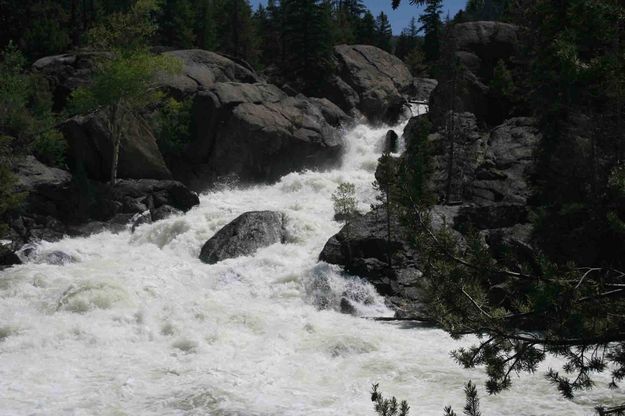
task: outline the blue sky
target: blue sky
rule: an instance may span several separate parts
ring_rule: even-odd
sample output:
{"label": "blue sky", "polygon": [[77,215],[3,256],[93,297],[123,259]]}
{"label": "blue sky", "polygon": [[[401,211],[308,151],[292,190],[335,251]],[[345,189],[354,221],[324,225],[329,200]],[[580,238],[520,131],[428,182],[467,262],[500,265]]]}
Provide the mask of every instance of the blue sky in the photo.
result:
{"label": "blue sky", "polygon": [[[410,6],[409,0],[403,0],[401,6],[396,10],[392,10],[391,4],[391,0],[364,0],[363,2],[372,12],[376,16],[383,10],[389,17],[395,34],[399,34],[403,28],[407,26],[412,17],[418,17],[424,7]],[[452,18],[457,11],[465,6],[467,0],[444,0],[443,15],[443,20],[448,12]],[[259,3],[265,4],[267,0],[250,0],[255,9]]]}

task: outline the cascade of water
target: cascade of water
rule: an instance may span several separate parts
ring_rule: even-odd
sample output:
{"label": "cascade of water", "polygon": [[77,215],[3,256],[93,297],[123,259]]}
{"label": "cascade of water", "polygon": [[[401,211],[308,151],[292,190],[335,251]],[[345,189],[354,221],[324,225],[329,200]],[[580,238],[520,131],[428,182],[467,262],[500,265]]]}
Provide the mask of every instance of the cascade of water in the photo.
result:
{"label": "cascade of water", "polygon": [[[338,303],[344,292],[357,301],[359,315],[391,315],[371,286],[359,279],[343,275],[339,269],[316,260],[327,239],[341,228],[333,219],[331,195],[341,181],[355,183],[360,210],[366,211],[375,198],[371,184],[386,130],[361,125],[346,133],[347,148],[341,168],[324,172],[306,171],[287,175],[275,184],[238,189],[223,189],[201,195],[201,204],[187,214],[118,234],[105,233],[38,245],[28,263],[0,273],[0,415],[373,415],[368,393],[372,383],[379,382],[384,391],[409,400],[415,415],[439,415],[444,405],[463,406],[462,386],[469,377],[478,383],[484,380],[482,372],[462,370],[448,355],[458,344],[440,330],[419,328],[407,329],[338,313]],[[247,210],[279,210],[287,213],[290,241],[262,249],[252,256],[231,259],[209,266],[197,260],[201,245],[224,225]],[[485,415],[584,415],[591,397],[583,394],[576,402],[563,401],[541,376],[522,377],[509,392],[484,400]],[[46,254],[60,251],[67,254],[62,265],[48,264]],[[532,397],[531,403],[518,398]]]}

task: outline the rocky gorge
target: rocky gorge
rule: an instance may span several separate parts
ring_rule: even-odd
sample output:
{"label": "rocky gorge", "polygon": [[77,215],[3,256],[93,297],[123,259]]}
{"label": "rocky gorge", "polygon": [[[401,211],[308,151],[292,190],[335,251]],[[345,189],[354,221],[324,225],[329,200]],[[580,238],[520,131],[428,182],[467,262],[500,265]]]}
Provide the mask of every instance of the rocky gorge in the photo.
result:
{"label": "rocky gorge", "polygon": [[[441,401],[459,406],[463,397],[444,392],[439,385],[463,379],[467,374],[450,361],[448,352],[459,345],[440,330],[422,324],[431,318],[423,304],[424,256],[415,248],[413,231],[396,214],[387,215],[371,182],[381,179],[379,157],[383,152],[399,164],[416,145],[427,146],[429,160],[426,186],[434,201],[428,212],[433,229],[449,228],[461,242],[468,232],[476,232],[496,259],[513,252],[531,259],[535,254],[530,218],[533,207],[531,184],[537,147],[542,137],[537,121],[521,109],[507,108],[492,88],[495,69],[500,61],[517,66],[518,27],[490,22],[456,24],[452,54],[462,63],[454,77],[444,74],[437,80],[413,77],[402,62],[380,49],[364,45],[339,45],[334,50],[336,71],[315,96],[307,96],[255,72],[247,63],[205,50],[171,50],[162,53],[181,59],[182,71],[158,80],[165,98],[188,100],[192,129],[180,152],[173,155],[163,152],[151,107],[128,119],[129,126],[121,144],[117,184],[107,184],[113,145],[101,113],[72,117],[60,127],[68,146],[66,169],[53,168],[30,156],[15,162],[16,189],[25,196],[18,210],[7,219],[11,249],[2,254],[3,269],[0,290],[8,301],[0,304],[0,314],[9,318],[0,328],[0,353],[11,357],[0,366],[3,381],[20,400],[1,402],[9,410],[24,414],[37,406],[30,396],[43,400],[51,413],[80,407],[90,413],[123,411],[141,414],[274,414],[289,409],[286,414],[365,414],[370,404],[360,399],[375,378],[414,403],[426,414],[439,412]],[[79,52],[41,59],[33,67],[47,78],[58,108],[63,109],[71,92],[88,81],[93,53]],[[516,415],[557,401],[543,378],[522,378],[499,398],[506,404],[498,414]],[[353,184],[357,214],[347,220],[335,217],[331,194],[343,183]],[[559,402],[550,414],[583,415],[586,408],[578,402]],[[32,351],[49,360],[37,366],[30,364]],[[538,399],[530,404],[517,401],[518,394],[531,394]],[[450,102],[450,81],[464,85]],[[423,140],[421,127],[426,119],[432,126]],[[46,388],[53,380],[64,395]],[[485,375],[475,372],[475,379],[484,383]]]}
{"label": "rocky gorge", "polygon": [[[134,221],[151,221],[179,211],[186,211],[198,203],[192,191],[201,191],[225,178],[234,178],[242,183],[277,180],[285,174],[303,169],[322,169],[336,166],[344,150],[342,135],[362,114],[368,115],[372,122],[380,122],[373,114],[392,113],[396,119],[409,98],[409,86],[415,87],[414,81],[401,61],[373,47],[337,46],[336,57],[345,63],[340,73],[345,94],[356,98],[332,97],[338,106],[326,98],[307,97],[300,94],[290,95],[265,80],[244,62],[237,62],[213,52],[198,50],[167,51],[163,53],[182,61],[182,70],[175,75],[161,77],[160,87],[166,96],[192,101],[192,136],[180,154],[166,159],[161,153],[150,116],[154,110],[146,108],[142,118],[131,117],[121,143],[118,168],[119,185],[110,189],[106,184],[112,161],[112,140],[99,113],[73,117],[59,127],[68,143],[66,171],[50,168],[31,157],[15,166],[21,190],[29,195],[20,210],[9,218],[11,246],[15,249],[31,241],[57,239],[65,235],[84,235],[107,227],[116,229]],[[55,107],[59,112],[66,106],[68,98],[75,89],[88,83],[96,58],[102,58],[103,53],[78,52],[39,59],[32,69],[44,76],[51,88]],[[359,97],[374,84],[378,86],[370,95]]]}
{"label": "rocky gorge", "polygon": [[[120,230],[189,210],[200,202],[192,190],[201,191],[227,177],[243,182],[274,181],[288,173],[306,169],[326,169],[337,165],[346,149],[341,135],[361,116],[373,123],[392,122],[409,111],[408,100],[427,101],[432,94],[429,114],[413,117],[399,133],[405,143],[414,140],[419,116],[434,120],[434,132],[427,137],[432,159],[428,187],[440,202],[431,209],[436,222],[447,224],[460,233],[470,229],[478,230],[494,251],[504,251],[511,246],[530,250],[528,217],[529,179],[535,147],[540,137],[535,121],[527,117],[512,117],[491,128],[480,110],[492,115],[485,100],[496,63],[502,59],[514,61],[518,40],[514,26],[492,22],[459,24],[452,35],[455,54],[462,63],[462,81],[468,85],[460,91],[474,91],[457,97],[450,113],[448,80],[413,79],[402,61],[372,46],[342,45],[334,48],[338,69],[318,98],[290,94],[264,80],[247,65],[209,51],[187,50],[164,52],[183,61],[181,73],[161,79],[161,88],[171,96],[192,99],[193,135],[180,156],[166,162],[150,124],[134,118],[120,148],[119,184],[112,188],[104,184],[110,164],[112,143],[98,114],[72,118],[61,127],[69,146],[67,163],[74,173],[50,168],[31,158],[18,165],[17,172],[21,189],[29,194],[20,214],[10,220],[14,250],[31,241],[60,239],[65,235],[85,235],[105,229]],[[398,315],[424,317],[419,305],[419,260],[399,219],[393,218],[393,241],[387,242],[384,210],[378,208],[353,220],[328,241],[319,258],[369,280],[398,310]],[[63,107],[72,90],[88,81],[92,53],[78,53],[40,59],[33,68],[46,76],[53,90],[56,106]],[[248,235],[254,227],[266,227],[262,216],[212,246],[227,253],[254,253],[236,246],[247,243],[230,239]],[[394,266],[392,271],[385,266],[389,244]],[[201,258],[213,262],[225,257],[208,253]],[[397,141],[390,130],[385,147]],[[263,239],[260,246],[271,245],[275,238]],[[454,148],[453,154],[448,151],[452,140]]]}

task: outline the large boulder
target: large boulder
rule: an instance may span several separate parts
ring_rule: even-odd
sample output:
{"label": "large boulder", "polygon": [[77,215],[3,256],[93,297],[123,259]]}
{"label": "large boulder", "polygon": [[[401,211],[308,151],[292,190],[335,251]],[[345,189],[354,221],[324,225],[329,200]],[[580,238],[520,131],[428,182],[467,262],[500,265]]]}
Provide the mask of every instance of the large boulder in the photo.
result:
{"label": "large boulder", "polygon": [[195,98],[192,111],[195,124],[195,138],[186,151],[186,157],[191,163],[192,171],[187,171],[185,181],[200,189],[215,178],[234,174],[244,181],[275,180],[287,173],[306,168],[323,168],[338,161],[342,148],[341,126],[349,122],[349,117],[336,106],[326,99],[307,98],[301,95],[290,97],[274,85],[259,83],[255,84],[233,83],[216,83],[210,90],[199,93]]}
{"label": "large boulder", "polygon": [[[218,82],[234,81],[239,82],[259,82],[260,78],[256,74],[253,69],[241,62],[236,62],[232,59],[216,53],[203,50],[193,49],[191,50],[177,50],[164,52],[164,55],[174,57],[180,60],[182,64],[182,71],[175,75],[163,75],[160,80],[161,87],[168,93],[179,99],[194,94],[198,91],[210,87]],[[43,75],[48,81],[53,92],[55,109],[59,110],[63,108],[72,92],[79,87],[88,84],[89,78],[93,71],[97,60],[106,59],[110,56],[107,52],[79,51],[65,54],[45,57],[38,60],[33,64],[33,70]]]}
{"label": "large boulder", "polygon": [[[113,142],[105,121],[104,116],[100,113],[83,116],[77,116],[64,123],[60,128],[69,145],[68,156],[68,162],[73,170],[84,170],[89,178],[99,181],[106,181],[110,178],[113,150]],[[117,175],[121,178],[139,179],[143,178],[156,179],[171,179],[172,176],[161,154],[152,130],[141,118],[128,114],[126,128],[121,142]]]}
{"label": "large boulder", "polygon": [[[334,236],[329,239],[318,258],[328,263],[342,265],[349,272],[367,279],[382,295],[401,295],[414,298],[417,294],[415,287],[417,281],[413,279],[408,279],[409,275],[415,278],[420,274],[417,269],[417,259],[414,250],[411,250],[408,241],[408,231],[394,214],[389,217],[391,233],[389,239],[386,209],[378,208],[349,222]],[[389,260],[392,267],[389,269]]]}
{"label": "large boulder", "polygon": [[260,248],[269,246],[278,243],[285,243],[287,236],[284,213],[270,211],[255,211],[245,213],[240,216],[220,230],[210,239],[205,243],[201,250],[200,258],[204,263],[213,264],[226,259],[254,254]]}
{"label": "large boulder", "polygon": [[178,58],[182,63],[182,71],[178,74],[164,76],[161,81],[162,86],[173,96],[180,98],[194,94],[202,90],[207,89],[220,82],[230,82],[253,83],[261,82],[261,80],[251,67],[242,62],[236,62],[232,59],[213,52],[197,49],[180,50],[165,52],[164,55]]}
{"label": "large boulder", "polygon": [[479,21],[458,24],[454,25],[444,40],[445,59],[448,68],[457,69],[442,72],[440,82],[431,96],[430,111],[435,124],[442,124],[446,113],[451,109],[457,112],[469,112],[475,114],[480,124],[496,125],[507,118],[511,104],[491,93],[490,85],[494,75],[495,68],[500,60],[509,68],[519,64],[518,59],[520,44],[520,29],[516,25],[492,21]]}
{"label": "large boulder", "polygon": [[356,110],[373,122],[386,122],[391,123],[397,120],[406,101],[406,95],[413,83],[413,78],[408,68],[400,59],[389,53],[376,47],[368,45],[340,45],[335,47],[335,57],[337,68],[336,76],[332,77],[327,84],[321,88],[320,95],[331,100],[349,114]]}

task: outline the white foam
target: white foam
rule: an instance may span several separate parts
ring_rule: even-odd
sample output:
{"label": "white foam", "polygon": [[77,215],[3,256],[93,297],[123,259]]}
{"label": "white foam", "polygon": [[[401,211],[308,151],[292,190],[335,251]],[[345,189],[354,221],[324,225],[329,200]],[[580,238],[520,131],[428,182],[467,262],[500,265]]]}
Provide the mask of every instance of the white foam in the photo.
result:
{"label": "white foam", "polygon": [[[469,378],[481,383],[486,378],[480,370],[463,370],[449,358],[449,351],[459,345],[440,330],[417,328],[409,329],[337,313],[343,294],[353,301],[360,316],[381,316],[391,314],[371,286],[356,278],[344,276],[337,267],[317,263],[317,257],[328,238],[342,227],[334,221],[331,195],[342,180],[356,185],[359,208],[365,212],[376,198],[371,186],[379,148],[388,128],[373,129],[362,124],[346,134],[347,149],[342,166],[332,171],[291,173],[274,185],[216,191],[201,196],[201,204],[183,216],[138,227],[135,233],[103,234],[38,245],[39,252],[63,251],[77,261],[60,266],[34,261],[0,273],[0,415],[373,415],[368,393],[372,383],[379,382],[383,391],[409,400],[415,415],[439,415],[446,404],[462,409],[462,386]],[[223,226],[245,211],[265,209],[285,211],[291,242],[262,249],[252,256],[230,259],[209,267],[197,259],[202,244]],[[510,391],[493,398],[483,396],[485,415],[583,415],[592,413],[591,395],[582,394],[575,402],[562,400],[541,375],[521,377]]]}

